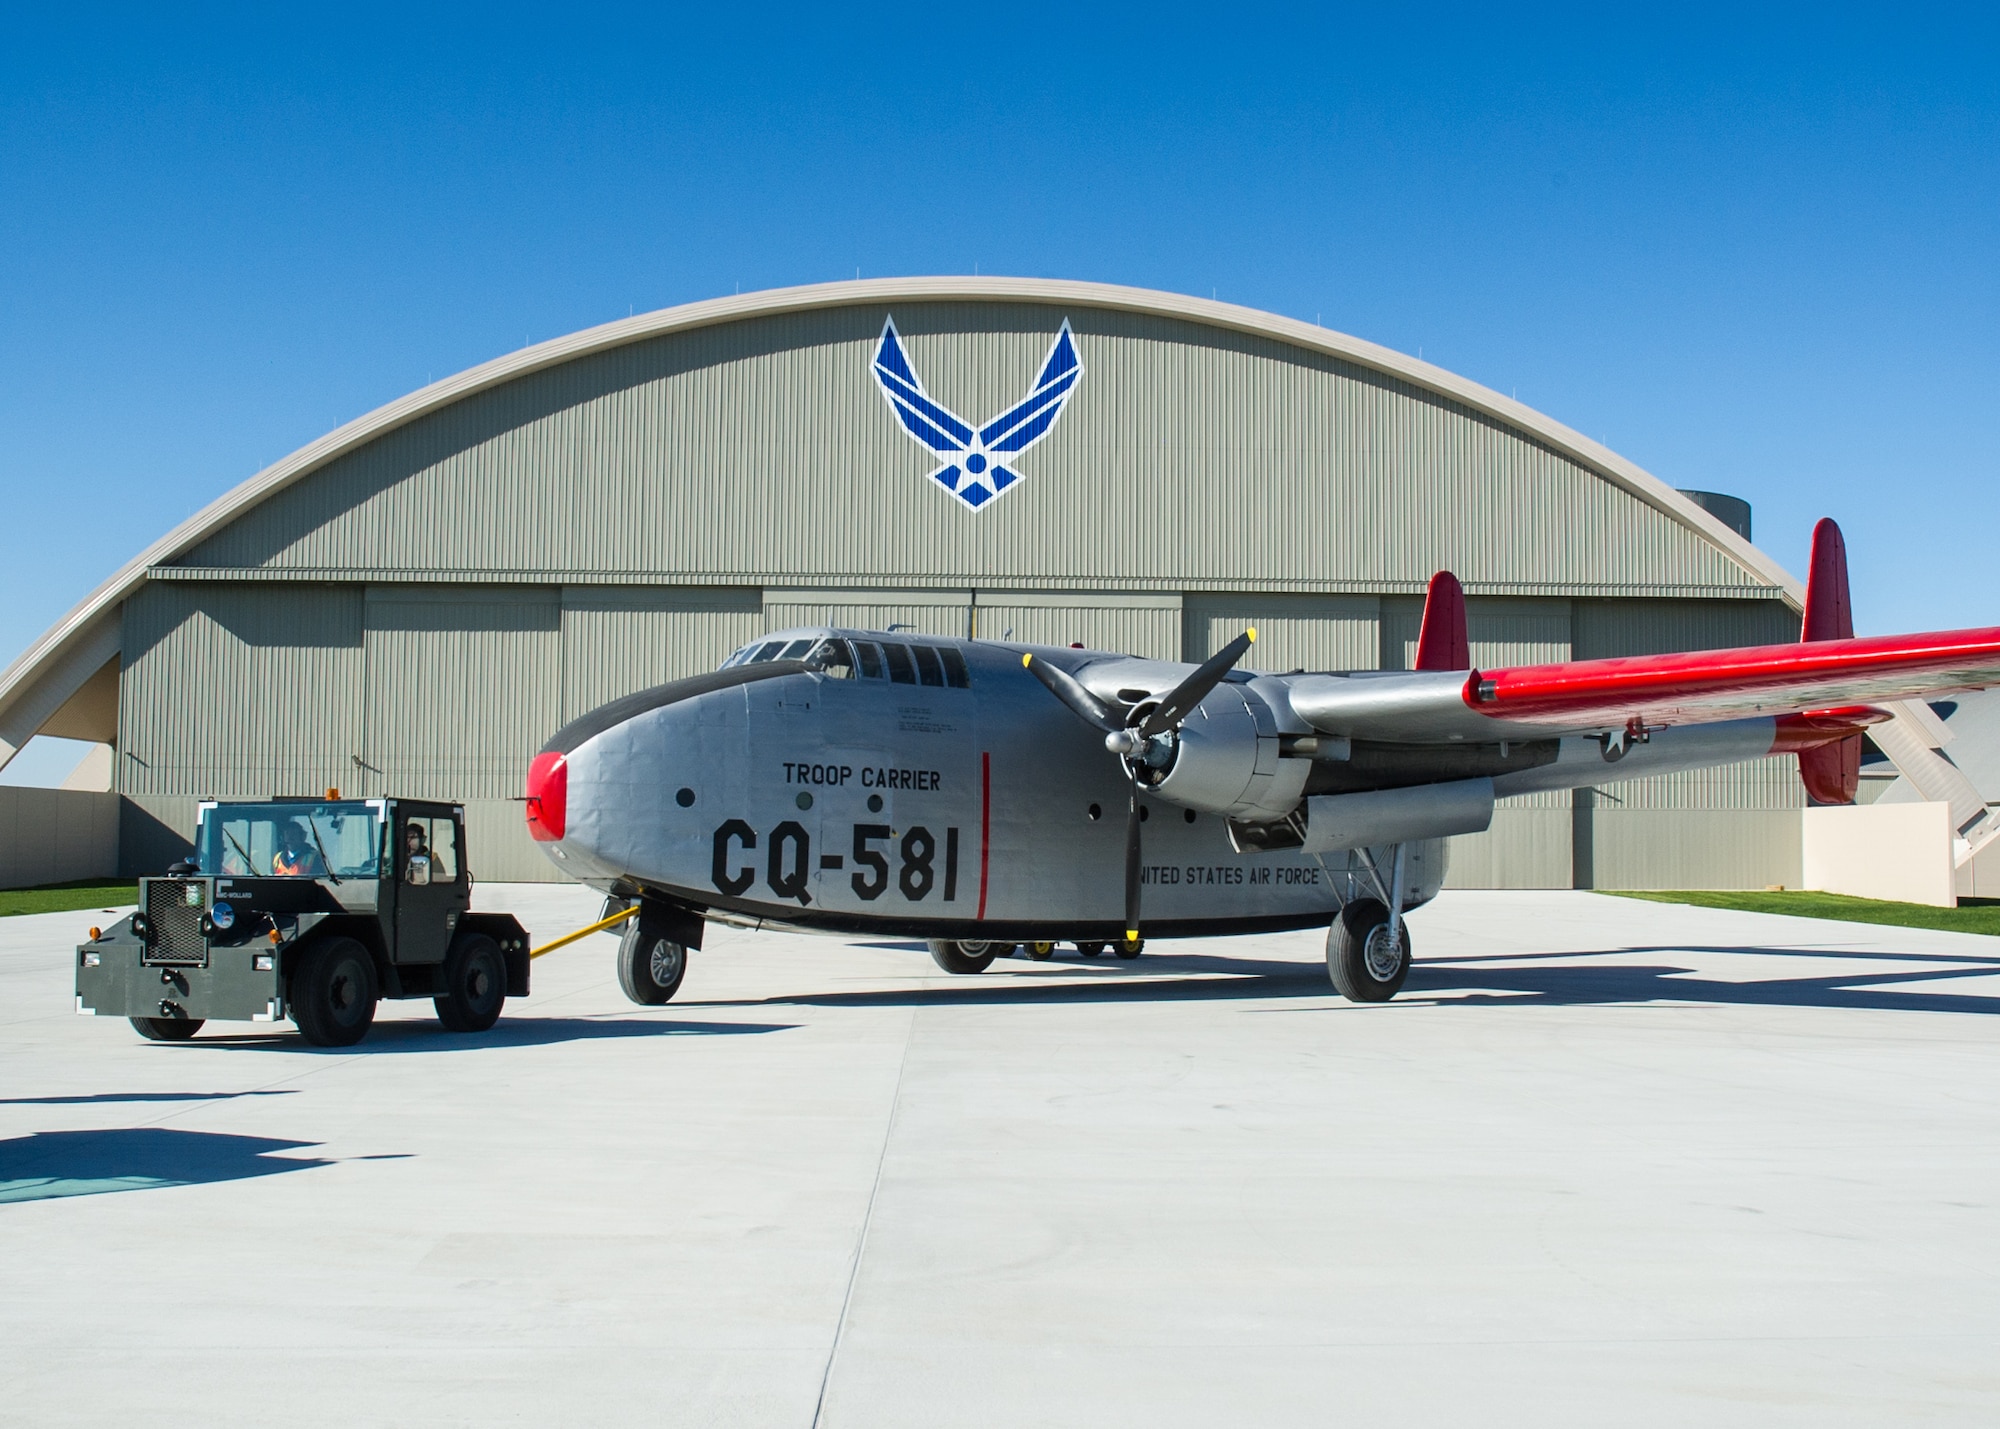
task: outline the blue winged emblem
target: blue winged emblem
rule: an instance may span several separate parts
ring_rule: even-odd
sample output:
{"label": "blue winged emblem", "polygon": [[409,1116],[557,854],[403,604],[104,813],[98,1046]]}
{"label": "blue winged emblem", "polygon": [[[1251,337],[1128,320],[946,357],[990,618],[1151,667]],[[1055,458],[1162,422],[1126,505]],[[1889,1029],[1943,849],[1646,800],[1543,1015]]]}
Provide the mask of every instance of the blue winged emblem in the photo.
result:
{"label": "blue winged emblem", "polygon": [[967,422],[931,398],[916,375],[890,315],[886,320],[873,364],[873,374],[893,412],[911,437],[941,461],[930,477],[972,510],[979,510],[1023,479],[1017,459],[1048,433],[1063,410],[1083,372],[1070,324],[1066,317],[1045,358],[1032,390],[1022,401],[980,426]]}

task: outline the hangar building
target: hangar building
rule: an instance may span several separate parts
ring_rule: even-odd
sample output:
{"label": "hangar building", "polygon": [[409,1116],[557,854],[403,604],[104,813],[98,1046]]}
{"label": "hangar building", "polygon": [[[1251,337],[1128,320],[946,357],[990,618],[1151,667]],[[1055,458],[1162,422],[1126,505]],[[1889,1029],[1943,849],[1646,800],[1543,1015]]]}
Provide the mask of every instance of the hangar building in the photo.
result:
{"label": "hangar building", "polygon": [[[1722,498],[1703,505],[1550,418],[1451,373],[1348,336],[1250,309],[1156,292],[1065,281],[929,278],[847,282],[745,295],[655,312],[523,349],[406,396],[315,441],[210,505],[126,566],[0,675],[0,761],[39,731],[107,746],[124,872],[155,871],[183,848],[197,799],[340,789],[464,800],[482,878],[549,878],[553,871],[525,836],[518,803],[526,762],[558,725],[611,698],[710,667],[763,630],[815,621],[1094,646],[1197,660],[1252,623],[1262,668],[1399,668],[1411,659],[1427,577],[1449,567],[1466,585],[1475,662],[1488,665],[1796,640],[1801,593]],[[1802,793],[1790,759],[1503,803],[1490,832],[1457,841],[1454,884],[1521,887],[1797,885]],[[942,406],[983,423],[1030,393],[1066,321],[1082,370],[1059,417],[1015,463],[1019,477],[977,508],[959,497],[887,403],[874,366],[892,318],[916,380]]]}

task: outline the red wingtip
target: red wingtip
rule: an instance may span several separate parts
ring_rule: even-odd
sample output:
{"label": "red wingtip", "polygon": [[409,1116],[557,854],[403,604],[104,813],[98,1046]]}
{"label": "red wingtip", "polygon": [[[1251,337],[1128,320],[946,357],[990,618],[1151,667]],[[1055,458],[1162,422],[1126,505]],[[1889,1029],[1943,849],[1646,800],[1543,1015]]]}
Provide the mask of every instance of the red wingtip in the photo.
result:
{"label": "red wingtip", "polygon": [[1806,642],[1853,638],[1853,626],[1844,538],[1837,524],[1830,518],[1822,518],[1814,529],[1802,626],[1801,640]]}
{"label": "red wingtip", "polygon": [[1428,587],[1414,669],[1454,671],[1471,669],[1471,661],[1464,594],[1458,579],[1450,571],[1440,571],[1433,576]]}

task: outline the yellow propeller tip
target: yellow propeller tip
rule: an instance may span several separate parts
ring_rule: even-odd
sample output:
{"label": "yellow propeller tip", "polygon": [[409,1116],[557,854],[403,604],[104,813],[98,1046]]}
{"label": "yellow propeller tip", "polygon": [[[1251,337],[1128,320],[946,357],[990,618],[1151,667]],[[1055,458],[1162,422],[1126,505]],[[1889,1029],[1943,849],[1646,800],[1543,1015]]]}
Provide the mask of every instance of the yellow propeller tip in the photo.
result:
{"label": "yellow propeller tip", "polygon": [[1257,637],[1257,633],[1254,627],[1247,629],[1246,633],[1250,641],[1254,643]]}
{"label": "yellow propeller tip", "polygon": [[1125,935],[1125,941],[1130,943],[1139,941],[1139,932],[1135,929],[1127,929]]}
{"label": "yellow propeller tip", "polygon": [[1024,668],[1030,666],[1032,659],[1032,655],[1028,653],[1024,653],[1022,661]]}

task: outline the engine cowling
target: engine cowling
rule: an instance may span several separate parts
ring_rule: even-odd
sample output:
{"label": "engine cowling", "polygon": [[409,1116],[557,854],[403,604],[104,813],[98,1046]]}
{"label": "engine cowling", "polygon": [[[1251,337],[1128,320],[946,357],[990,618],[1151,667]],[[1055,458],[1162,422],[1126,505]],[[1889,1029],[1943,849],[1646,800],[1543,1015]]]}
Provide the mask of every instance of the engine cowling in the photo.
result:
{"label": "engine cowling", "polygon": [[1310,760],[1281,758],[1278,722],[1269,705],[1240,684],[1225,684],[1212,691],[1190,714],[1174,738],[1170,761],[1147,781],[1152,794],[1185,807],[1253,823],[1283,818],[1298,806],[1310,767]]}

